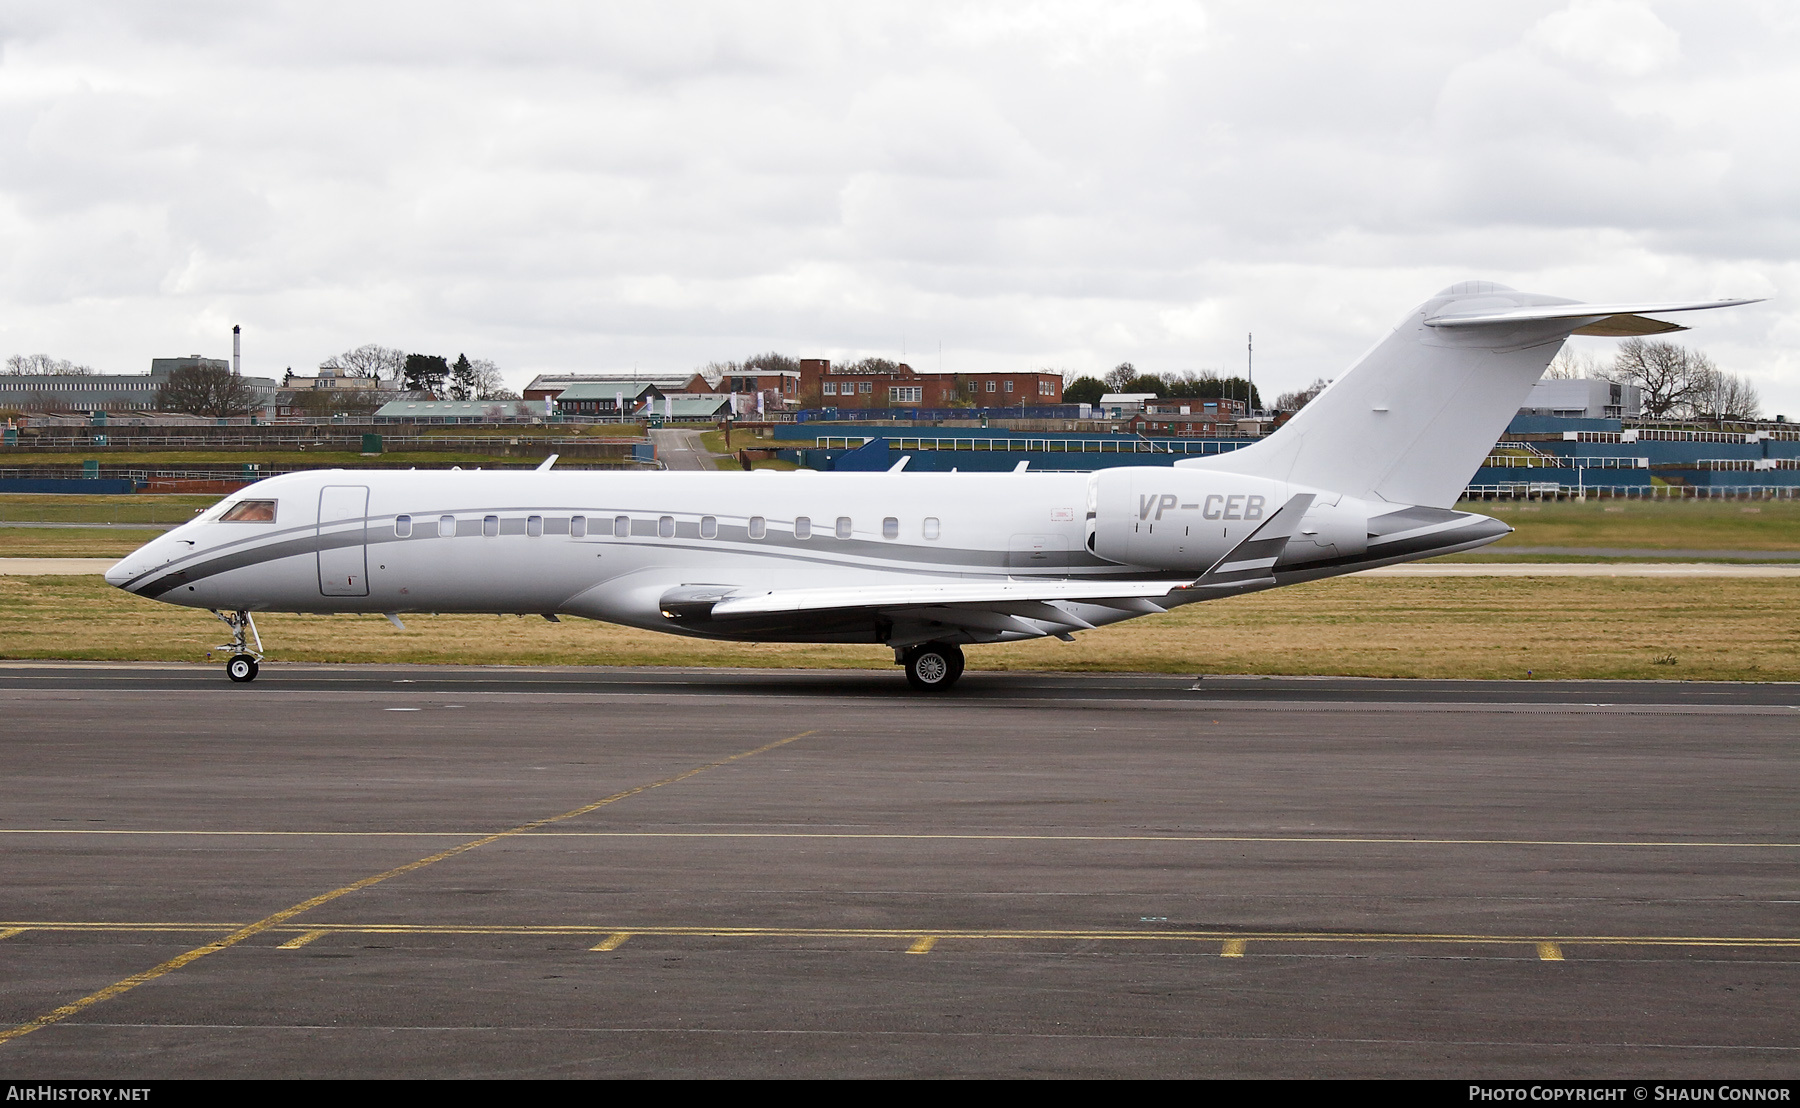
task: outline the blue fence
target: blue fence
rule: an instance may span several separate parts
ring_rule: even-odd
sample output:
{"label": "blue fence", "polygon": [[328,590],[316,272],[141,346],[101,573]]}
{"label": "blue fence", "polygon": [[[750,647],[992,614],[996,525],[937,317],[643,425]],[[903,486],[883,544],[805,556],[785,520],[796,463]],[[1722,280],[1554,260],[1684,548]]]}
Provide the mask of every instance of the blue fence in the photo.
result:
{"label": "blue fence", "polygon": [[69,478],[0,478],[0,493],[68,493],[91,494],[130,494],[136,491],[136,482],[128,479]]}

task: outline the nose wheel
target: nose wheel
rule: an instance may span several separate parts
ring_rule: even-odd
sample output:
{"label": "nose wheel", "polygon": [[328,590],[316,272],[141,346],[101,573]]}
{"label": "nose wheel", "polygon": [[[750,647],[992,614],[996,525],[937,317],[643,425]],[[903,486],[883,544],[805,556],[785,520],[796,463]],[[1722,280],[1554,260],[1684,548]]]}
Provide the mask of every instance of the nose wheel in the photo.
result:
{"label": "nose wheel", "polygon": [[964,671],[964,656],[959,646],[949,643],[928,643],[906,648],[900,660],[905,669],[908,682],[916,691],[930,692],[946,690],[955,684]]}
{"label": "nose wheel", "polygon": [[212,614],[232,630],[234,640],[217,648],[229,654],[226,669],[227,676],[233,683],[249,683],[256,679],[262,654],[260,638],[249,611],[221,612],[215,610]]}

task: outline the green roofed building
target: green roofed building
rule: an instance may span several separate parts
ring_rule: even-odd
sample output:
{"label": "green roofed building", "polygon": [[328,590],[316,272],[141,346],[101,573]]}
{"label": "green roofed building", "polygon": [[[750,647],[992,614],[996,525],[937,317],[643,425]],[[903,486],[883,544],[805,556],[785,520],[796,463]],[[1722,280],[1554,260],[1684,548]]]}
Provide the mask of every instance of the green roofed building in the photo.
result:
{"label": "green roofed building", "polygon": [[540,420],[547,417],[546,404],[540,401],[498,400],[455,401],[451,400],[395,400],[381,406],[372,416],[376,422],[462,423]]}

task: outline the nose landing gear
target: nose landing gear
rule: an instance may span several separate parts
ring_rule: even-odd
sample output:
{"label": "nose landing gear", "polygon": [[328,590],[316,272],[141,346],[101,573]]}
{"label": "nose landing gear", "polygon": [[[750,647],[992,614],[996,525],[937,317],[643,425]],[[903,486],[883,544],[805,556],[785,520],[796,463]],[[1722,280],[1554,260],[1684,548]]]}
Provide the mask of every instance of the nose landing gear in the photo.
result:
{"label": "nose landing gear", "polygon": [[226,669],[227,676],[233,683],[247,683],[255,680],[259,671],[259,663],[262,657],[262,645],[251,614],[247,611],[224,613],[214,610],[212,614],[232,630],[233,642],[221,645],[218,649],[229,654]]}
{"label": "nose landing gear", "polygon": [[965,661],[961,648],[953,643],[932,642],[909,647],[899,652],[898,662],[905,667],[908,682],[914,690],[927,692],[943,691],[954,685],[963,673]]}

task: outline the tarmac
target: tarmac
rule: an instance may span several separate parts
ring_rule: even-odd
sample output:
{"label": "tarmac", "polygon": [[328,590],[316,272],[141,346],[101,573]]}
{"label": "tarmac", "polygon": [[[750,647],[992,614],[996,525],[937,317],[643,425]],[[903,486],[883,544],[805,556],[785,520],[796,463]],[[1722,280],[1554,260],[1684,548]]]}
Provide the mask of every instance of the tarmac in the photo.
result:
{"label": "tarmac", "polygon": [[665,469],[679,471],[710,471],[714,469],[714,457],[705,448],[698,431],[683,429],[650,429],[647,435]]}
{"label": "tarmac", "polygon": [[11,722],[0,748],[0,1075],[8,1078],[974,1076],[1083,1077],[1791,1078],[1800,1064],[1792,1016],[1800,1001],[1800,774],[1796,774],[1800,686],[1648,682],[1481,682],[977,673],[937,698],[910,694],[899,673],[267,664],[254,685],[230,685],[215,666],[0,662],[0,694]]}

